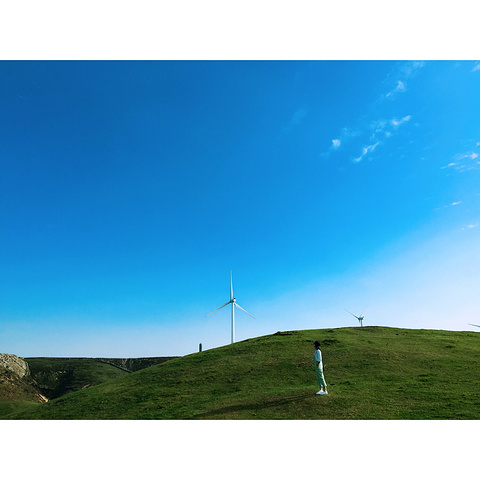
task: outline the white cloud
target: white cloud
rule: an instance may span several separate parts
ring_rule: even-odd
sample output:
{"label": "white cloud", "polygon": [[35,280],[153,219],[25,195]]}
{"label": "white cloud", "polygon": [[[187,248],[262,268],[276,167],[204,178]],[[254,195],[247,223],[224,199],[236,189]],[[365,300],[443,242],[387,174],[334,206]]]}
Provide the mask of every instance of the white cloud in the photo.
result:
{"label": "white cloud", "polygon": [[372,133],[370,138],[374,139],[375,138],[383,133],[387,124],[387,121],[383,120],[377,120],[373,122],[372,122],[370,126]]}
{"label": "white cloud", "polygon": [[467,153],[461,153],[457,154],[454,158],[457,162],[461,162],[456,166],[456,170],[464,171],[469,170],[475,168],[475,163],[479,164],[476,161],[473,165],[470,161],[472,161],[476,159],[479,155],[477,153],[473,152],[469,152]]}
{"label": "white cloud", "polygon": [[460,153],[456,154],[453,158],[454,161],[444,166],[440,169],[453,168],[457,171],[462,172],[477,169],[480,162],[478,161],[471,163],[479,157],[479,155],[477,152],[469,151],[471,152]]}
{"label": "white cloud", "polygon": [[373,152],[376,147],[378,146],[379,142],[376,143],[363,148],[363,154],[366,154],[370,152]]}
{"label": "white cloud", "polygon": [[390,137],[394,134],[397,128],[401,125],[407,122],[412,118],[411,115],[406,115],[400,119],[394,118],[390,120],[378,120],[371,122],[370,126],[371,134],[370,139],[372,142],[376,141],[380,141]]}
{"label": "white cloud", "polygon": [[457,163],[452,162],[447,165],[440,168],[443,169],[454,167],[458,165]]}
{"label": "white cloud", "polygon": [[[396,131],[399,126],[411,120],[412,116],[411,115],[407,115],[399,119],[395,118],[388,120],[378,120],[371,122],[369,127],[371,132],[370,139],[372,143],[364,147],[360,156],[354,159],[355,164],[362,161],[365,156],[373,152],[378,145],[386,139],[391,137]],[[393,127],[393,131],[390,129],[387,127]]]}
{"label": "white cloud", "polygon": [[[396,85],[388,91],[388,93],[384,94],[382,98],[394,99],[397,95],[397,94],[402,93],[407,91],[406,82],[408,79],[413,78],[420,69],[424,66],[425,62],[419,61],[412,62],[407,62],[401,64],[400,68],[396,67],[394,69],[388,76],[386,81],[391,85],[393,83]],[[395,79],[392,83],[392,76]]]}
{"label": "white cloud", "polygon": [[472,72],[479,71],[480,71],[480,63],[477,63],[472,70]]}
{"label": "white cloud", "polygon": [[364,157],[368,154],[373,152],[375,149],[380,143],[381,142],[376,142],[378,143],[372,144],[367,146],[362,149],[362,154],[358,157],[354,159],[354,162],[358,163],[358,162],[362,161]]}
{"label": "white cloud", "polygon": [[338,138],[332,140],[332,144],[328,150],[320,154],[322,156],[328,156],[332,150],[337,150],[343,145],[347,143],[354,137],[361,135],[362,132],[353,129],[348,127],[341,128],[340,134]]}
{"label": "white cloud", "polygon": [[449,208],[453,206],[456,206],[462,203],[462,201],[456,201],[447,205],[443,205],[445,206],[435,208],[434,210],[438,211],[440,210]]}
{"label": "white cloud", "polygon": [[472,229],[478,227],[479,223],[478,222],[474,224],[470,224],[463,228],[461,229],[463,230],[468,229]]}
{"label": "white cloud", "polygon": [[460,153],[455,156],[456,159],[458,160],[462,160],[468,158],[472,159],[473,160],[478,157],[478,154],[474,152],[470,152],[466,153]]}
{"label": "white cloud", "polygon": [[[344,146],[352,137],[369,135],[369,138],[364,140],[364,143],[368,143],[360,156],[354,159],[355,162],[360,162],[363,158],[374,150],[376,146],[394,135],[399,126],[411,120],[412,115],[407,115],[400,118],[393,118],[389,120],[382,119],[376,120],[361,118],[359,128],[353,129],[345,127],[337,138],[333,140],[329,149],[320,155],[327,156],[334,150],[338,150],[340,146]],[[374,106],[379,107],[378,102],[384,101],[386,97],[395,97],[396,95],[407,91],[406,81],[414,77],[419,70],[424,66],[424,62],[414,61],[412,62],[402,62],[396,63],[395,67],[387,76],[382,84],[391,90],[386,94],[382,94],[374,101]]]}
{"label": "white cloud", "polygon": [[397,83],[396,87],[389,92],[384,96],[389,97],[391,97],[400,92],[405,92],[406,90],[406,88],[404,82],[399,80]]}
{"label": "white cloud", "polygon": [[411,119],[411,115],[407,115],[399,120],[395,119],[392,119],[390,123],[394,126],[398,126],[404,123],[409,121]]}

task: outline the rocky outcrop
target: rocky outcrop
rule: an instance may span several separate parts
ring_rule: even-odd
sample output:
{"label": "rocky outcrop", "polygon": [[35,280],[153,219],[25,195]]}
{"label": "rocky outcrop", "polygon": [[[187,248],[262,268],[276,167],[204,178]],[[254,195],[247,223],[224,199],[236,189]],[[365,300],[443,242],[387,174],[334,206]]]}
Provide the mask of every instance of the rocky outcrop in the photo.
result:
{"label": "rocky outcrop", "polygon": [[29,375],[29,367],[27,362],[15,355],[9,354],[0,354],[0,366],[1,366],[15,373],[18,377],[22,378]]}
{"label": "rocky outcrop", "polygon": [[49,401],[38,389],[36,383],[30,376],[30,369],[28,363],[24,360],[15,355],[7,354],[0,354],[0,402],[7,401],[30,401],[42,403]]}

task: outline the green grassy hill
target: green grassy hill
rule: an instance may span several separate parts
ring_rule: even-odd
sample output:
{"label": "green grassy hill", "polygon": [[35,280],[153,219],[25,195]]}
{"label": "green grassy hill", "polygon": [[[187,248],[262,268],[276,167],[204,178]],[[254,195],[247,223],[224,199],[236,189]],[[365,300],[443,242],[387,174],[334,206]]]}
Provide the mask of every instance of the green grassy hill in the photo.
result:
{"label": "green grassy hill", "polygon": [[[26,405],[2,418],[31,419],[480,419],[480,333],[400,329],[381,327],[358,327],[302,331],[281,332],[182,357],[82,390],[70,393],[42,405]],[[321,342],[329,395],[318,397],[313,364],[313,342],[316,338]]]}
{"label": "green grassy hill", "polygon": [[33,357],[31,358],[25,358],[30,368],[30,374],[40,391],[49,399],[53,399],[74,391],[80,390],[95,385],[99,384],[105,381],[115,379],[129,374],[123,370],[112,365],[97,361],[91,358],[71,358]]}

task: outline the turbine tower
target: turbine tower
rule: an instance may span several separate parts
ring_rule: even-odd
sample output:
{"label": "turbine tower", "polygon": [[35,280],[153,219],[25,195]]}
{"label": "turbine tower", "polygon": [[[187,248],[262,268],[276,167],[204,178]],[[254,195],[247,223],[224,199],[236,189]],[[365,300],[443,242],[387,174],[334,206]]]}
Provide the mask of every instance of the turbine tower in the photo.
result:
{"label": "turbine tower", "polygon": [[236,303],[236,298],[233,297],[233,289],[232,274],[232,270],[230,273],[231,280],[230,283],[230,300],[207,315],[205,316],[207,317],[216,311],[230,304],[231,304],[231,343],[233,344],[235,341],[235,307],[236,307],[243,311],[253,318],[256,318]]}
{"label": "turbine tower", "polygon": [[366,309],[366,307],[360,316],[358,316],[349,311],[345,309],[345,310],[356,318],[360,322],[360,326],[363,327],[363,323],[364,315],[363,315]]}

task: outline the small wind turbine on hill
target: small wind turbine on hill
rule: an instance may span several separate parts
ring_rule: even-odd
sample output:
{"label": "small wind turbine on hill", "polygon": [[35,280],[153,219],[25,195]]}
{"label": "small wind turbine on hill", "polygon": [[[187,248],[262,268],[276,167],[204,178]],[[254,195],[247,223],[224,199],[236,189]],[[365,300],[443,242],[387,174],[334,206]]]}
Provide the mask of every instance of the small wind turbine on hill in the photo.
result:
{"label": "small wind turbine on hill", "polygon": [[233,297],[233,289],[232,274],[231,270],[230,294],[230,300],[207,315],[205,316],[207,317],[216,311],[230,304],[231,304],[231,343],[233,344],[235,341],[235,307],[236,307],[243,311],[253,318],[256,318],[241,307],[236,303],[236,298]]}
{"label": "small wind turbine on hill", "polygon": [[349,311],[345,309],[345,310],[356,318],[360,322],[360,326],[363,327],[363,325],[364,313],[367,307],[366,307],[360,316],[358,316]]}

